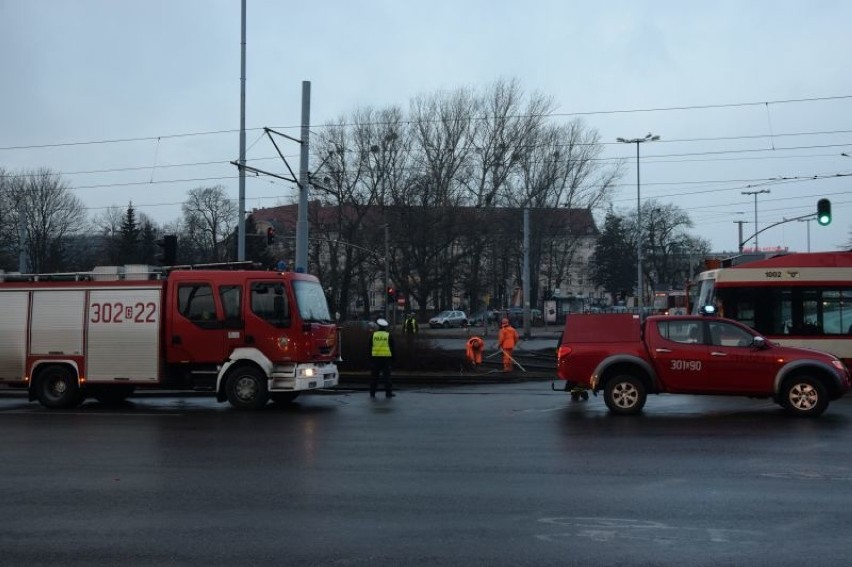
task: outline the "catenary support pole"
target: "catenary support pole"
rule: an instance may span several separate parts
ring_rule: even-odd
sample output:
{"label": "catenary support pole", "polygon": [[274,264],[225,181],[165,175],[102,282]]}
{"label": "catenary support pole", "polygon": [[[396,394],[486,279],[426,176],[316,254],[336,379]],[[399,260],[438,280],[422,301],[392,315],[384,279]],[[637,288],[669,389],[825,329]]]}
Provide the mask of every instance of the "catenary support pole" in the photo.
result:
{"label": "catenary support pole", "polygon": [[525,206],[523,213],[523,279],[522,283],[523,309],[523,337],[527,340],[530,336],[530,238],[530,210],[529,206]]}
{"label": "catenary support pole", "polygon": [[307,273],[308,232],[308,222],[307,218],[308,208],[309,181],[308,174],[310,124],[310,97],[311,85],[310,81],[302,81],[301,145],[299,183],[299,198],[296,237],[296,272]]}
{"label": "catenary support pole", "polygon": [[238,261],[245,261],[246,230],[245,221],[245,161],[246,145],[245,122],[246,78],[246,0],[242,0],[241,19],[241,77],[240,81],[241,87],[240,122],[239,147],[239,196],[237,256]]}

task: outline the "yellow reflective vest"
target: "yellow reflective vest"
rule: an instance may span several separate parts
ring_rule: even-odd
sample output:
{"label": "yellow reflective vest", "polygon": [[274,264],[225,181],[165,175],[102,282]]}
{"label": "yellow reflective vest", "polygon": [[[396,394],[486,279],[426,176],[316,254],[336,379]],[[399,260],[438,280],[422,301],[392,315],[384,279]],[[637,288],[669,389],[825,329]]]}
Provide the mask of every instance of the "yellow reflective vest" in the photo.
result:
{"label": "yellow reflective vest", "polygon": [[390,333],[386,331],[375,331],[372,336],[372,342],[371,357],[391,357],[392,355],[390,344]]}

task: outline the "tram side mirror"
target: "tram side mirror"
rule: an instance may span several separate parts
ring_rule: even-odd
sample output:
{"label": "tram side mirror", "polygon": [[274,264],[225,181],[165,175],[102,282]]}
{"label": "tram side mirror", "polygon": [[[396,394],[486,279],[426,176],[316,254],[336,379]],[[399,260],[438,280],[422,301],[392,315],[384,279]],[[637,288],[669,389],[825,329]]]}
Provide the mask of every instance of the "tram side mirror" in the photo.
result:
{"label": "tram side mirror", "polygon": [[716,306],[712,305],[706,305],[701,308],[701,314],[707,316],[713,316],[717,314]]}

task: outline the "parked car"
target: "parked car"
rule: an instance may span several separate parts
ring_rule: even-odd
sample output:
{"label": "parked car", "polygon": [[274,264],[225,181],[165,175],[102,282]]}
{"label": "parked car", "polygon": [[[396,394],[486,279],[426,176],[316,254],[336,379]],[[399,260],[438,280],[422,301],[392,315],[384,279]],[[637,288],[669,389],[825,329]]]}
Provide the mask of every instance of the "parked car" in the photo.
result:
{"label": "parked car", "polygon": [[[523,308],[510,308],[504,312],[503,317],[507,317],[512,325],[518,327],[523,325]],[[532,308],[530,311],[530,324],[533,326],[539,326],[544,324],[543,314],[541,310]]]}
{"label": "parked car", "polygon": [[341,324],[341,327],[345,329],[358,329],[362,330],[371,331],[375,330],[379,327],[377,325],[374,321],[368,320],[352,320],[350,321],[346,321]]}
{"label": "parked car", "polygon": [[448,310],[441,312],[429,320],[429,326],[432,328],[439,328],[462,327],[467,326],[468,320],[466,315],[463,311],[453,310]]}
{"label": "parked car", "polygon": [[486,321],[489,323],[495,323],[499,322],[500,316],[499,311],[495,310],[488,310],[484,311],[481,311],[476,314],[471,316],[468,322],[471,325],[477,325],[479,326],[484,325]]}

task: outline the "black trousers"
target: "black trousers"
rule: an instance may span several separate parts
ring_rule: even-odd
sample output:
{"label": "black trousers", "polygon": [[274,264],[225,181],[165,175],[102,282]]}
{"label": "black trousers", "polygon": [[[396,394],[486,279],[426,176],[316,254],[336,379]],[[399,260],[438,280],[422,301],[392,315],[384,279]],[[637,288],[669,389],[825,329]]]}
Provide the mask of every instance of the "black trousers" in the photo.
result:
{"label": "black trousers", "polygon": [[374,396],[376,392],[380,375],[383,379],[386,396],[392,394],[391,367],[391,361],[389,357],[374,357],[372,360],[372,380],[370,386],[370,392],[371,396]]}

